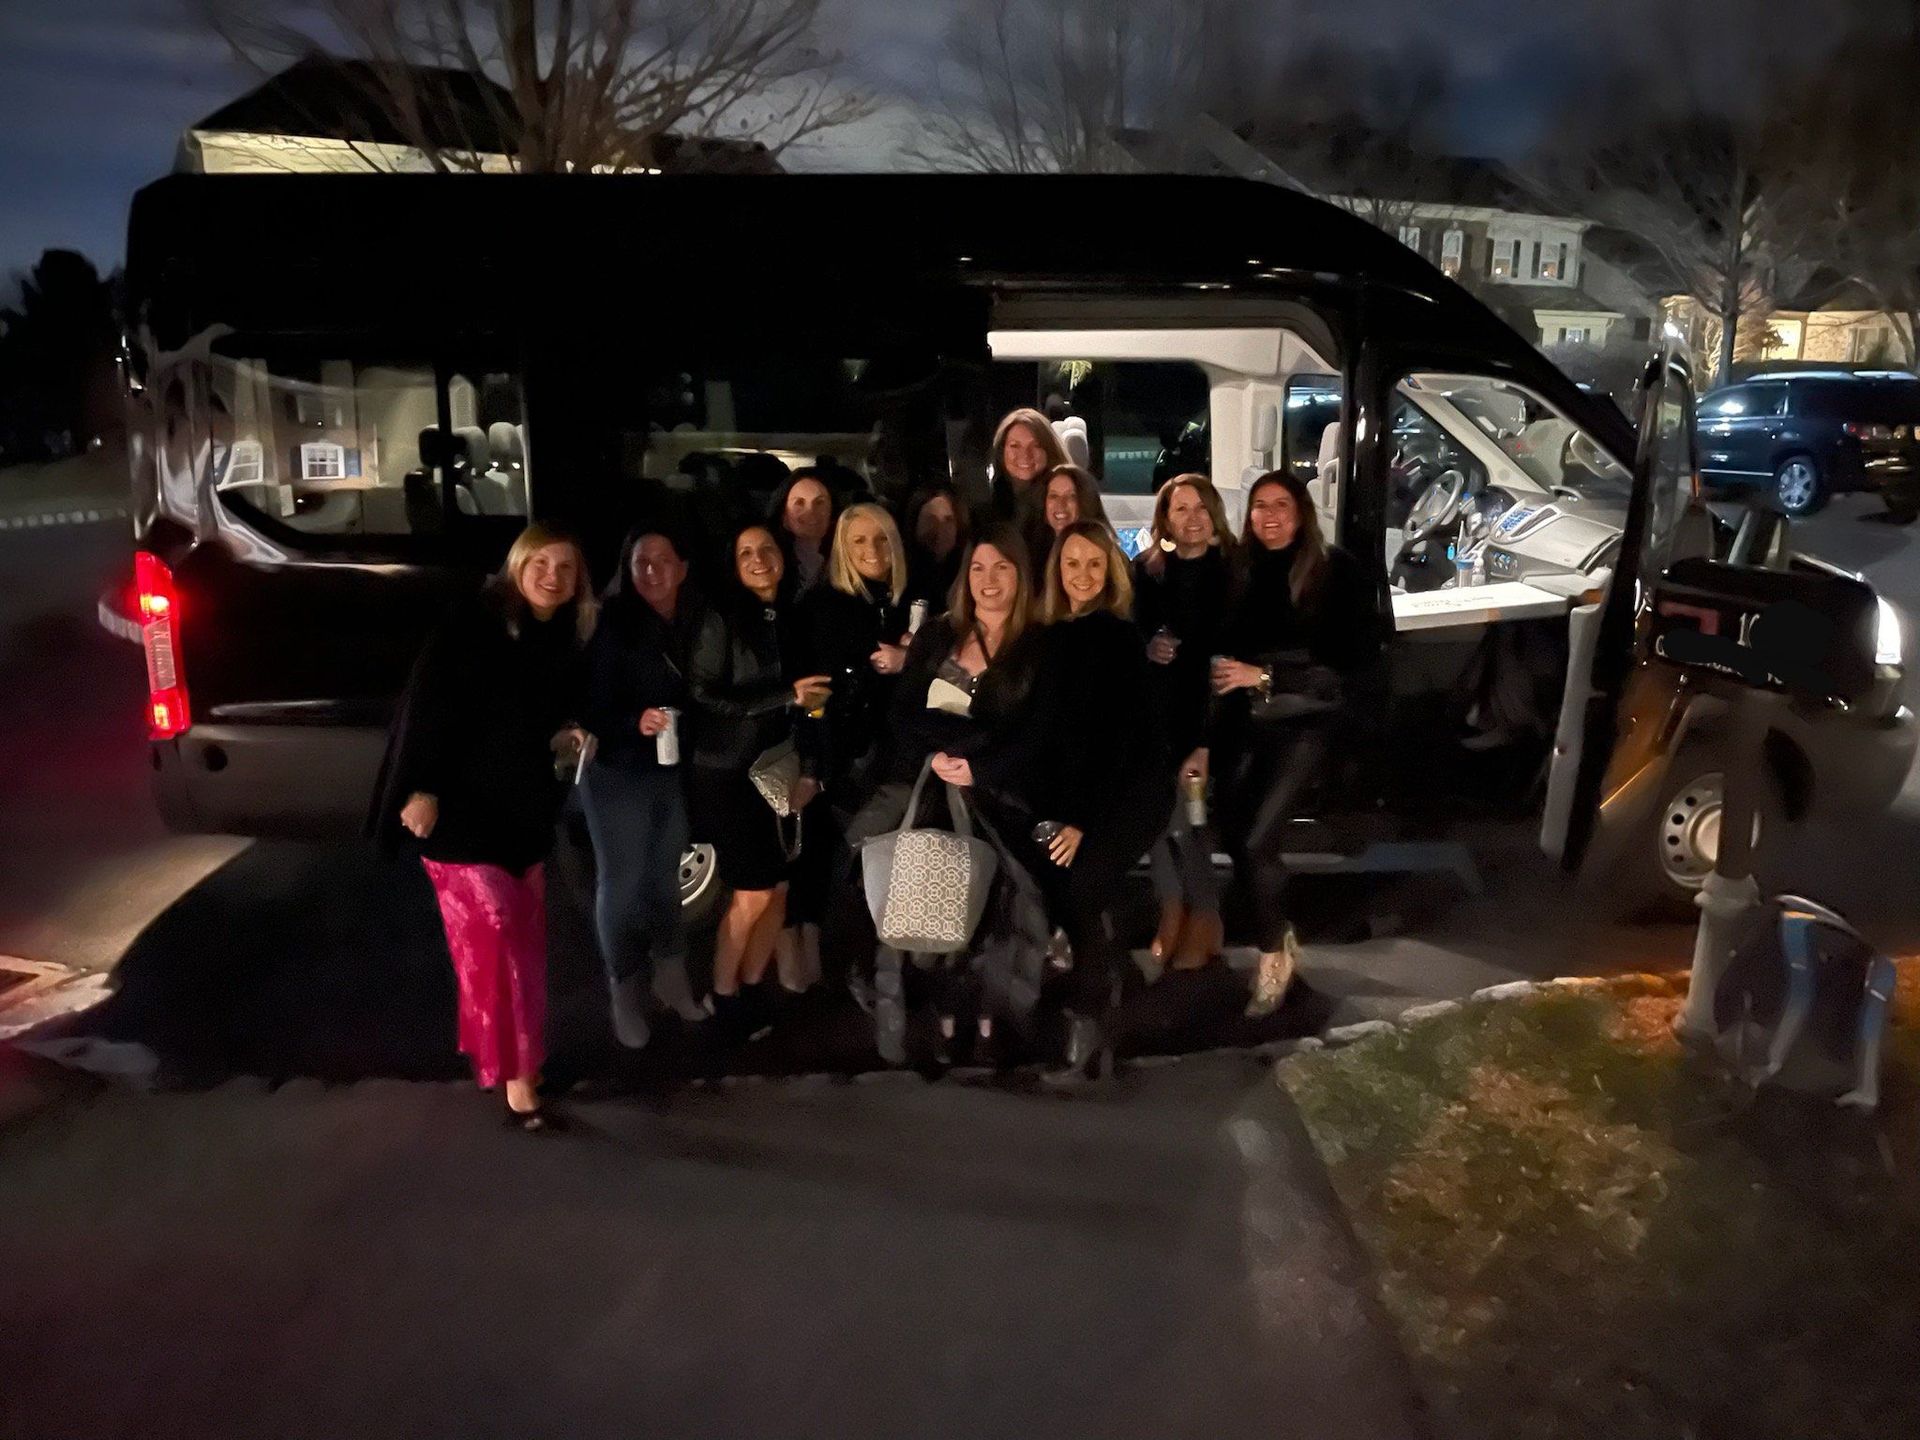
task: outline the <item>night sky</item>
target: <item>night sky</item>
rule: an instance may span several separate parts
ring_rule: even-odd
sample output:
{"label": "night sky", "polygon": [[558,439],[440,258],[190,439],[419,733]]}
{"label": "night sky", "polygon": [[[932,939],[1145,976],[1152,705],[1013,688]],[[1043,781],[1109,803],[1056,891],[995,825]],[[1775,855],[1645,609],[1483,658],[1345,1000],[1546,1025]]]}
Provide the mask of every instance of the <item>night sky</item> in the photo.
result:
{"label": "night sky", "polygon": [[[195,19],[192,0],[0,0],[0,294],[11,287],[5,278],[52,245],[80,249],[106,269],[120,260],[127,199],[140,184],[167,171],[181,130],[256,82]],[[1595,51],[1614,53],[1635,42],[1634,10],[1643,3],[1670,13],[1675,0],[1605,0],[1606,25],[1577,30],[1561,7],[1533,7],[1506,0],[1453,0],[1442,7],[1406,0],[1273,0],[1275,43],[1306,29],[1370,36],[1407,33],[1447,49],[1460,80],[1452,123],[1458,148],[1475,153],[1517,153],[1533,143],[1556,98]],[[825,44],[844,53],[848,78],[874,91],[911,98],[925,92],[940,61],[941,40],[957,7],[894,0],[826,0]],[[883,167],[892,162],[888,138],[863,136],[851,148],[855,163]]]}

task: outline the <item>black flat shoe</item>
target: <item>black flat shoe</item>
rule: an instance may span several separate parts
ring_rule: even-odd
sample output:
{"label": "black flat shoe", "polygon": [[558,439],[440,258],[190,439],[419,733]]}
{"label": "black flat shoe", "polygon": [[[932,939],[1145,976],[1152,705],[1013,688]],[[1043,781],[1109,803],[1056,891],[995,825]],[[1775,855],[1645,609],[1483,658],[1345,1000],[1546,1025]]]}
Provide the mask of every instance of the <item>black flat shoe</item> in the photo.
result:
{"label": "black flat shoe", "polygon": [[505,1113],[505,1125],[529,1134],[560,1134],[566,1132],[567,1124],[560,1115],[542,1106],[529,1111],[516,1111],[508,1107]]}

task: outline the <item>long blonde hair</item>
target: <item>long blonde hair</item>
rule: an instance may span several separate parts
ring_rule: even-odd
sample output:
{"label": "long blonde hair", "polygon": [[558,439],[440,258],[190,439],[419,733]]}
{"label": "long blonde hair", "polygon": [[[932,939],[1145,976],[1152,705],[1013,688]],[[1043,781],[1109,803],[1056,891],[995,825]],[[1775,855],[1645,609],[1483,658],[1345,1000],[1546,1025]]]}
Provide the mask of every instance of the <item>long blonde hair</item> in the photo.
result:
{"label": "long blonde hair", "polygon": [[1082,538],[1099,546],[1107,557],[1106,577],[1098,606],[1125,619],[1131,619],[1133,590],[1129,563],[1108,525],[1101,520],[1081,519],[1065,527],[1056,537],[1047,561],[1044,585],[1044,619],[1049,624],[1072,618],[1073,607],[1065,592],[1061,571],[1064,544],[1071,538]]}
{"label": "long blonde hair", "polygon": [[584,646],[594,632],[598,609],[585,556],[580,544],[571,534],[539,522],[528,525],[514,541],[495,580],[495,589],[502,592],[509,633],[518,638],[522,621],[531,611],[520,588],[522,574],[538,552],[551,545],[565,545],[572,550],[576,564],[575,592],[568,602],[575,607],[576,642]]}
{"label": "long blonde hair", "polygon": [[1210,518],[1215,532],[1212,544],[1224,547],[1231,543],[1232,537],[1222,498],[1208,476],[1197,472],[1188,472],[1174,476],[1163,485],[1156,498],[1152,516],[1150,545],[1156,549],[1169,549],[1168,524],[1171,503],[1177,488],[1189,488],[1200,498]]}
{"label": "long blonde hair", "polygon": [[1001,522],[990,525],[969,541],[963,552],[958,574],[949,597],[948,615],[957,643],[962,646],[978,622],[970,585],[970,569],[975,553],[982,547],[993,548],[1014,565],[1017,578],[1016,593],[998,652],[1004,652],[1032,622],[1035,610],[1031,563],[1027,546],[1017,527]]}
{"label": "long blonde hair", "polygon": [[840,516],[831,538],[829,580],[833,588],[848,595],[863,595],[866,582],[855,567],[847,540],[847,532],[855,519],[866,519],[878,524],[888,545],[891,562],[888,588],[892,604],[899,605],[907,586],[906,555],[900,531],[889,512],[877,503],[863,502],[848,507]]}
{"label": "long blonde hair", "polygon": [[1071,461],[1057,432],[1044,414],[1034,408],[1019,408],[1010,412],[999,422],[992,439],[990,453],[995,479],[1004,479],[1012,485],[1012,477],[1005,472],[1003,453],[1008,433],[1016,426],[1026,427],[1047,455],[1047,462],[1041,477],[1032,483],[1044,487],[1046,475]]}

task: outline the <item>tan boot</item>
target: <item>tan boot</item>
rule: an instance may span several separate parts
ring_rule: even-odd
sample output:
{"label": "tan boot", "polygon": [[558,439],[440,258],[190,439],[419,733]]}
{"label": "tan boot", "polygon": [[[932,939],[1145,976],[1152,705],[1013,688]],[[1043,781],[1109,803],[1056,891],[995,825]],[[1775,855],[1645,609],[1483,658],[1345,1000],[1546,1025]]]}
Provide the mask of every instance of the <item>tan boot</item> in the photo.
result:
{"label": "tan boot", "polygon": [[1295,933],[1290,926],[1285,933],[1281,949],[1260,954],[1250,1000],[1244,1012],[1246,1018],[1259,1019],[1273,1014],[1283,1002],[1297,972],[1300,949]]}
{"label": "tan boot", "polygon": [[1159,926],[1151,945],[1151,952],[1154,958],[1163,965],[1167,964],[1180,942],[1187,915],[1183,902],[1176,900],[1162,901]]}
{"label": "tan boot", "polygon": [[1195,911],[1189,915],[1171,962],[1171,969],[1182,971],[1198,970],[1205,967],[1220,955],[1224,944],[1224,925],[1218,913]]}

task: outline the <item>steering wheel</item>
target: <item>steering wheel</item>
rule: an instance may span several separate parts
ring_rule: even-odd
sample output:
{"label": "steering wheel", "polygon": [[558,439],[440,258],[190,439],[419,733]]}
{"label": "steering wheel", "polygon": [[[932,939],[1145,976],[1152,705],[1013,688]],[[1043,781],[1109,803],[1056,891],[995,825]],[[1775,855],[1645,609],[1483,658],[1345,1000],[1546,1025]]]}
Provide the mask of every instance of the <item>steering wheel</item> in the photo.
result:
{"label": "steering wheel", "polygon": [[1417,498],[1409,513],[1404,532],[1403,553],[1456,521],[1465,495],[1467,481],[1463,471],[1451,469],[1441,473]]}
{"label": "steering wheel", "polygon": [[1562,457],[1562,472],[1574,466],[1596,475],[1602,474],[1615,466],[1611,458],[1590,435],[1577,428],[1572,428],[1568,434]]}

